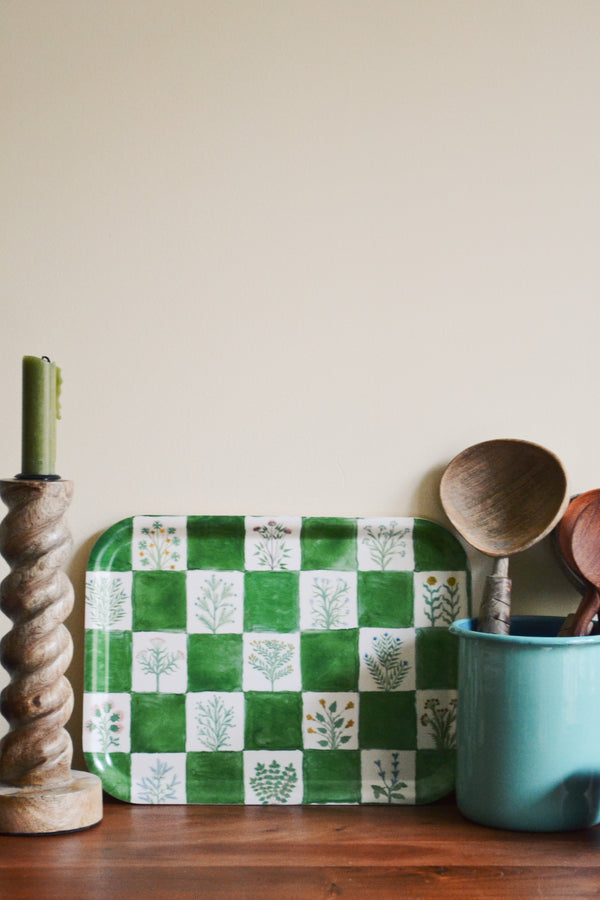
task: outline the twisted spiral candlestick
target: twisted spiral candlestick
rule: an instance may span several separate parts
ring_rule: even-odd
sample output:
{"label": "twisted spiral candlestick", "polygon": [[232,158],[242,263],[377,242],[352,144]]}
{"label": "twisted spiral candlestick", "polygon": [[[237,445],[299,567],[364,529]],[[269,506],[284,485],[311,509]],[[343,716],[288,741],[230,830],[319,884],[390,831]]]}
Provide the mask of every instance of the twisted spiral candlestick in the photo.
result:
{"label": "twisted spiral candlestick", "polygon": [[0,831],[36,833],[79,829],[99,821],[101,817],[101,785],[96,776],[71,770],[72,748],[71,738],[65,728],[73,708],[73,690],[64,674],[71,660],[73,647],[70,634],[63,623],[73,608],[73,588],[62,568],[70,555],[72,544],[65,517],[74,491],[71,481],[0,480],[0,495],[9,511],[0,526],[0,551],[12,570],[0,585],[0,607],[14,625],[0,643],[0,660],[12,679],[0,696],[0,710],[9,724],[9,730],[0,743]]}
{"label": "twisted spiral candlestick", "polygon": [[1,694],[0,709],[11,729],[0,745],[0,782],[16,786],[65,783],[69,780],[72,751],[71,739],[64,727],[70,718],[73,706],[73,692],[64,674],[72,657],[72,640],[63,622],[73,608],[73,587],[61,567],[67,562],[71,548],[71,539],[64,516],[72,497],[72,483],[67,481],[43,482],[0,482],[0,495],[10,511],[0,526],[0,551],[12,569],[0,586],[0,608],[13,621],[13,628],[0,643],[0,661],[11,676],[11,683]]}

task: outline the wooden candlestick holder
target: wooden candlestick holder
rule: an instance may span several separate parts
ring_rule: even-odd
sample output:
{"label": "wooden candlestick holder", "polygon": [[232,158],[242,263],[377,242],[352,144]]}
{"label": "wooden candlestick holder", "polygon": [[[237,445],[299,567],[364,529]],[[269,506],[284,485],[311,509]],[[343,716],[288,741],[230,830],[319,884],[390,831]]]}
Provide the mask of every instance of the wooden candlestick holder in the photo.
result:
{"label": "wooden candlestick holder", "polygon": [[0,643],[0,662],[12,678],[0,695],[0,709],[10,728],[0,743],[0,833],[45,834],[78,830],[92,826],[102,820],[102,785],[97,775],[71,770],[72,742],[65,728],[73,708],[73,690],[64,674],[71,660],[73,647],[71,636],[63,623],[73,608],[73,588],[62,568],[68,560],[72,543],[65,516],[73,495],[73,483],[65,480],[0,480],[0,496],[10,511],[0,525],[0,551],[12,570],[0,585],[0,607],[14,625]]}

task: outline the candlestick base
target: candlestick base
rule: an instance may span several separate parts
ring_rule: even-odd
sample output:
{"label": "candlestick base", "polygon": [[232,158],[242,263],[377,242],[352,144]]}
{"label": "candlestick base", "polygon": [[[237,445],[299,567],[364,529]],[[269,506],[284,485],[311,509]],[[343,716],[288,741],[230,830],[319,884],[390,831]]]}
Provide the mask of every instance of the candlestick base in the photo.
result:
{"label": "candlestick base", "polygon": [[64,785],[15,787],[0,783],[0,833],[7,834],[37,835],[70,832],[88,828],[100,822],[103,814],[102,797],[102,785],[99,777],[90,773],[72,770],[72,780]]}

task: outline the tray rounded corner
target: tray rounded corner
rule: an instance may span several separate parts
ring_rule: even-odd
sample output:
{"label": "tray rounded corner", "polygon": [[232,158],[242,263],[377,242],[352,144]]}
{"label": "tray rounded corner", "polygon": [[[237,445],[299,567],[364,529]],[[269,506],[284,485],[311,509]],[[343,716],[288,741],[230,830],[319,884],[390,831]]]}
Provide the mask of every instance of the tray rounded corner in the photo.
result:
{"label": "tray rounded corner", "polygon": [[133,538],[133,517],[127,517],[113,524],[103,531],[93,544],[88,557],[87,566],[87,572],[108,571],[128,571],[131,567],[131,546]]}
{"label": "tray rounded corner", "polygon": [[[130,802],[129,774],[120,770],[115,764],[112,754],[84,751],[84,757],[88,771],[101,779],[103,790],[112,797],[123,802]],[[121,754],[125,757],[129,754]]]}

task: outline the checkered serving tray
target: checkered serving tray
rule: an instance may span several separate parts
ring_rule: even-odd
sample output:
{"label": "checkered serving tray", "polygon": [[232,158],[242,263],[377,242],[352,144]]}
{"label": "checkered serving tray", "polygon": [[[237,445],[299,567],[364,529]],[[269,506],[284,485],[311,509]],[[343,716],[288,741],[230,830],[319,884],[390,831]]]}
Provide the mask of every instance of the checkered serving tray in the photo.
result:
{"label": "checkered serving tray", "polygon": [[378,803],[410,804],[433,801],[453,789],[457,660],[455,641],[448,631],[450,622],[470,615],[470,576],[466,554],[457,539],[439,524],[420,518],[323,518],[240,516],[164,516],[135,516],[116,523],[99,538],[91,551],[86,581],[86,634],[83,748],[89,769],[100,776],[106,792],[131,803],[345,804]]}

